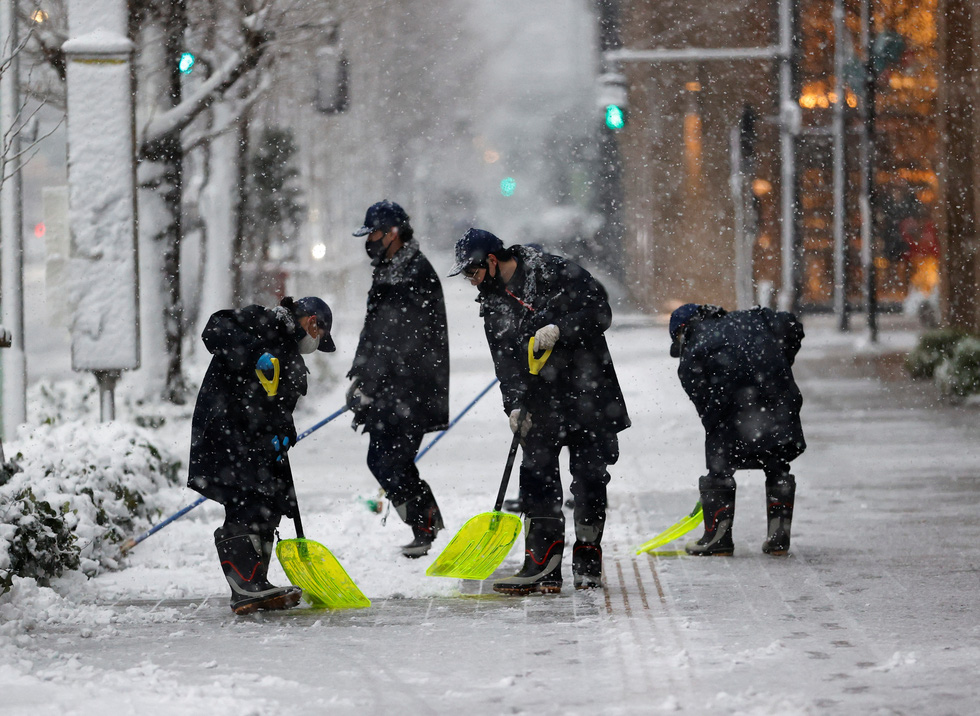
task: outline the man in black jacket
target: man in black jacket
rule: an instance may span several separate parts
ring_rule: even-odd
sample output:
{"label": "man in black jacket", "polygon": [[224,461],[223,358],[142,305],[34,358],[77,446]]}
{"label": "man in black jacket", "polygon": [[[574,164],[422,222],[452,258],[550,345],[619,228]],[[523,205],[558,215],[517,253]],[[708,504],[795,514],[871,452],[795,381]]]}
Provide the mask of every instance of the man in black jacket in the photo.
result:
{"label": "man in black jacket", "polygon": [[368,296],[366,316],[353,364],[347,376],[352,380],[346,398],[355,415],[354,427],[361,425],[370,436],[367,465],[403,521],[413,529],[413,541],[401,547],[405,557],[416,558],[426,554],[444,522],[429,485],[421,479],[414,461],[425,433],[444,429],[448,426],[449,366],[448,334],[445,304],[439,279],[414,238],[408,214],[395,202],[381,201],[368,208],[363,226],[353,234],[366,237],[365,249],[374,267],[373,282]]}
{"label": "man in black jacket", "polygon": [[255,305],[236,310],[221,310],[211,316],[201,337],[212,358],[199,392],[193,416],[188,486],[225,506],[225,522],[213,535],[223,571],[232,591],[231,608],[239,615],[260,610],[284,609],[297,605],[301,595],[299,587],[275,587],[266,580],[276,529],[283,515],[295,518],[296,506],[289,463],[285,453],[297,440],[292,414],[299,397],[307,393],[307,369],[302,356],[318,349],[327,353],[336,350],[330,334],[332,314],[326,303],[315,296],[294,301],[286,296],[274,310]]}
{"label": "man in black jacket", "polygon": [[[558,593],[562,585],[561,565],[565,530],[558,458],[562,447],[569,447],[576,540],[572,558],[575,588],[601,588],[601,545],[607,500],[608,467],[619,458],[618,433],[631,425],[603,332],[611,325],[611,311],[604,287],[584,269],[569,260],[520,245],[505,248],[498,236],[472,228],[456,243],[456,262],[450,276],[462,272],[479,291],[480,310],[511,428],[523,432],[521,492],[525,514],[525,563],[515,576],[495,582],[492,589],[507,594]],[[527,347],[532,336],[537,350],[554,349],[538,378],[529,376]],[[529,412],[523,424],[518,426],[520,407],[526,403]]]}
{"label": "man in black jacket", "polygon": [[805,332],[793,314],[764,308],[730,312],[711,305],[686,304],[673,311],[670,320],[671,356],[680,358],[678,373],[683,387],[695,405],[706,432],[705,451],[708,474],[700,478],[699,485],[705,528],[703,538],[684,547],[692,555],[732,555],[734,548],[732,537],[736,484],[733,476],[737,469],[761,469],[765,471],[768,521],[767,538],[761,549],[767,554],[782,555],[788,553],[795,494],[795,478],[789,471],[789,463],[806,449],[800,418],[802,397],[793,377],[792,366]]}

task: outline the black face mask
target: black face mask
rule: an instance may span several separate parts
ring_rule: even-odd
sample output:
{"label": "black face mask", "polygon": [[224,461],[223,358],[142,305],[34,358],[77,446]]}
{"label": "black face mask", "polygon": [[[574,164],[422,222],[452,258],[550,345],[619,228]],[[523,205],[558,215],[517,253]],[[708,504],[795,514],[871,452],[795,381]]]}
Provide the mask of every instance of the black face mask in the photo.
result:
{"label": "black face mask", "polygon": [[500,277],[499,266],[494,276],[491,275],[488,267],[485,271],[484,278],[477,287],[481,293],[501,293],[504,289],[504,284]]}
{"label": "black face mask", "polygon": [[376,241],[366,240],[365,245],[365,250],[373,266],[377,266],[385,256],[387,249],[383,242],[383,238]]}

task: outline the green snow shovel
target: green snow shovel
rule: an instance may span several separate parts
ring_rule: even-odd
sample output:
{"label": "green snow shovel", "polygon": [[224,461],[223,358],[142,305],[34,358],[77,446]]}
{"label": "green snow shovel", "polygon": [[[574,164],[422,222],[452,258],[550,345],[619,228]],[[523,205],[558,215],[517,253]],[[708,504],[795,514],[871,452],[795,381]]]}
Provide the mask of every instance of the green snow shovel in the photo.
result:
{"label": "green snow shovel", "polygon": [[[426,571],[427,576],[482,580],[490,576],[506,557],[521,531],[522,523],[517,515],[501,512],[502,506],[521,436],[521,428],[527,415],[527,391],[517,423],[518,429],[514,435],[493,512],[482,513],[468,520]],[[529,371],[532,376],[537,376],[551,354],[551,349],[546,350],[540,359],[534,357],[534,338],[531,337],[528,348]]]}
{"label": "green snow shovel", "polygon": [[[370,607],[371,603],[360,590],[338,561],[326,547],[319,543],[305,538],[299,511],[297,506],[294,522],[297,536],[293,539],[280,540],[276,547],[276,554],[283,569],[292,584],[303,589],[303,597],[313,608],[345,609]],[[295,502],[295,490],[290,476],[290,490]]]}
{"label": "green snow shovel", "polygon": [[636,554],[650,551],[666,544],[686,534],[696,528],[703,521],[702,506],[700,500],[691,513],[666,530],[636,548]]}

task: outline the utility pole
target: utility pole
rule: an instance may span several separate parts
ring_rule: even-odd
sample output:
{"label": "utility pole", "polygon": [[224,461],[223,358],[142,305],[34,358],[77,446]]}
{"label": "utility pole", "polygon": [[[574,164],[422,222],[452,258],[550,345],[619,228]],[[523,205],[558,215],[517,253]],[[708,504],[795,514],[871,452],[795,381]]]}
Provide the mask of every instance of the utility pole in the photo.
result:
{"label": "utility pole", "polygon": [[796,167],[795,146],[801,123],[801,111],[793,88],[793,54],[794,0],[779,0],[778,20],[779,28],[779,85],[780,119],[779,135],[781,162],[781,288],[778,298],[778,305],[781,310],[795,311],[797,302],[797,286],[796,197]]}
{"label": "utility pole", "polygon": [[834,253],[834,308],[839,331],[849,330],[849,317],[847,301],[845,220],[846,216],[845,191],[846,176],[845,153],[845,129],[846,87],[844,79],[846,52],[846,35],[843,0],[834,0],[833,13],[835,50],[834,61],[835,84],[834,91],[836,98],[833,108],[833,231]]}
{"label": "utility pole", "polygon": [[[601,259],[611,273],[621,279],[625,276],[624,243],[624,199],[621,156],[618,142],[612,132],[602,128],[599,133],[598,141],[600,173],[595,200],[606,220],[600,232],[600,242],[604,254]],[[600,77],[621,76],[619,62],[611,56],[622,46],[619,31],[619,0],[595,0],[598,22],[598,37],[600,53]]]}
{"label": "utility pole", "polygon": [[3,180],[0,195],[0,241],[2,245],[0,283],[0,300],[2,304],[2,318],[0,322],[10,333],[10,346],[2,350],[2,435],[10,439],[19,424],[26,422],[26,365],[24,335],[23,289],[22,182],[20,169],[21,157],[20,129],[17,125],[21,107],[19,87],[19,45],[16,0],[0,0],[0,41],[4,52],[11,54],[1,60],[7,64],[0,77],[0,137],[3,141],[0,159],[0,176]]}
{"label": "utility pole", "polygon": [[873,18],[870,7],[870,0],[860,0],[861,30],[860,41],[865,63],[865,77],[864,96],[859,103],[861,123],[860,149],[861,165],[860,205],[862,222],[861,264],[865,281],[865,297],[870,342],[877,342],[878,336],[876,277],[873,244],[877,233],[876,226],[874,175],[875,153],[875,110],[876,72],[871,44]]}
{"label": "utility pole", "polygon": [[735,288],[737,309],[748,309],[756,304],[753,277],[753,249],[758,226],[758,213],[752,186],[755,170],[756,115],[750,106],[745,106],[738,122],[730,131],[730,160],[731,166],[730,183],[735,211]]}

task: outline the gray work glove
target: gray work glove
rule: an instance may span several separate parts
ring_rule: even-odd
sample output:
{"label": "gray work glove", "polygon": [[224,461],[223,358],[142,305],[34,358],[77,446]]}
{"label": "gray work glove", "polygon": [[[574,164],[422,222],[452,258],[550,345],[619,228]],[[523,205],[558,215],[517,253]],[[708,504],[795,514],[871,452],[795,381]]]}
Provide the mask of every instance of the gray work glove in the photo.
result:
{"label": "gray work glove", "polygon": [[560,332],[558,327],[554,324],[549,324],[537,330],[534,337],[535,341],[535,350],[543,351],[553,348],[559,338]]}
{"label": "gray work glove", "polygon": [[365,409],[373,402],[373,398],[365,393],[361,390],[361,378],[354,376],[346,394],[346,401],[347,405],[356,415]]}

